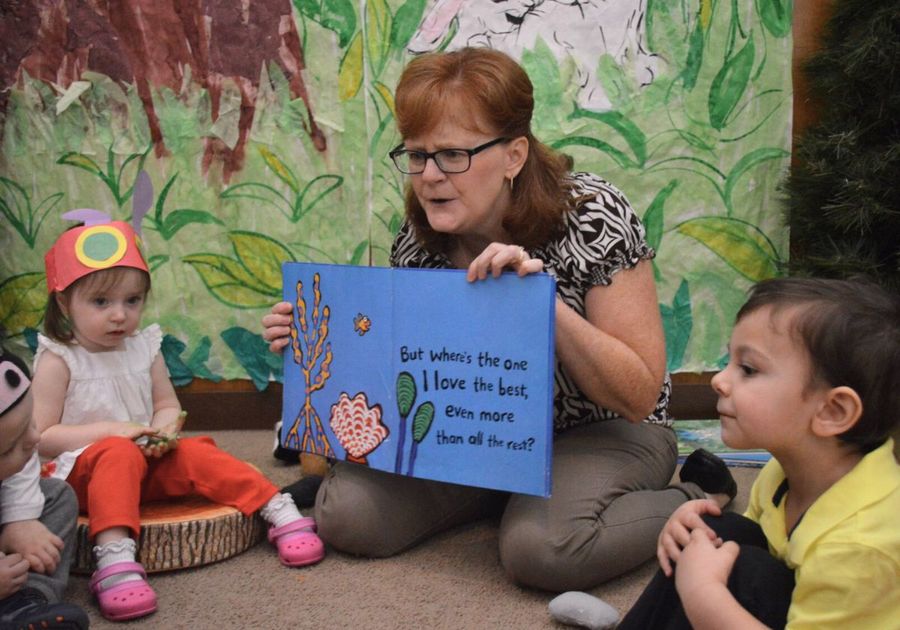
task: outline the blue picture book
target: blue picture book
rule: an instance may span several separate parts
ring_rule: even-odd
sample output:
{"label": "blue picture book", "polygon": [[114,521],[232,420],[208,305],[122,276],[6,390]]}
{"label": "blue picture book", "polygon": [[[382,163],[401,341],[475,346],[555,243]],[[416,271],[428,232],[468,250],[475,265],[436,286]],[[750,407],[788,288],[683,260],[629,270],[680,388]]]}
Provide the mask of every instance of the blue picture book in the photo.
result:
{"label": "blue picture book", "polygon": [[302,263],[283,264],[284,299],[294,306],[290,344],[284,349],[284,395],[280,443],[286,449],[316,453],[397,474],[549,497],[552,438],[555,282],[548,274],[532,274],[523,278],[511,273],[471,284],[463,271],[383,268]]}

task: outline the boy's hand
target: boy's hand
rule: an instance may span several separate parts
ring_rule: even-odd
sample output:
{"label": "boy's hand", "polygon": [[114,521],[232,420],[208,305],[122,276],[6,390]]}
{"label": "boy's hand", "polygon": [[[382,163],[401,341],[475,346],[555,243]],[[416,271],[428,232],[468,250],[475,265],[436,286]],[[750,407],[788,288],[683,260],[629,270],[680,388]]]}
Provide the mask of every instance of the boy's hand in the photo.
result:
{"label": "boy's hand", "polygon": [[30,563],[17,553],[7,555],[0,552],[0,599],[4,599],[18,591],[26,582]]}
{"label": "boy's hand", "polygon": [[690,541],[692,533],[696,530],[701,532],[716,546],[721,545],[721,541],[710,527],[704,523],[701,517],[704,514],[721,515],[721,510],[715,502],[707,499],[689,501],[683,504],[672,514],[659,535],[657,547],[657,556],[661,569],[668,578],[673,574],[672,563],[678,562],[683,549]]}
{"label": "boy's hand", "polygon": [[716,587],[727,587],[727,581],[740,550],[738,545],[732,541],[716,545],[703,530],[696,528],[691,533],[689,542],[682,550],[675,575],[676,588],[687,609],[691,598],[702,598],[713,592]]}
{"label": "boy's hand", "polygon": [[19,555],[27,561],[31,571],[48,575],[54,573],[59,563],[64,543],[62,539],[55,535],[40,521],[33,519],[7,523],[0,534],[0,548],[5,552]]}

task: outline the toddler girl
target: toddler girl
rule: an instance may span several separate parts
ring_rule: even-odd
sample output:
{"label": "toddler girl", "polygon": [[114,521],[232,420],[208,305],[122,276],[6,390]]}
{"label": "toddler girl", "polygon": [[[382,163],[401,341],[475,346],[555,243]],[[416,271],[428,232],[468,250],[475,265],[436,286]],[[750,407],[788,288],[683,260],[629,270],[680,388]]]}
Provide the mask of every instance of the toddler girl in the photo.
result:
{"label": "toddler girl", "polygon": [[139,239],[129,223],[105,222],[94,213],[91,223],[65,232],[44,257],[50,298],[35,360],[34,417],[42,436],[40,454],[53,460],[46,467],[52,476],[68,480],[76,492],[81,510],[87,513],[98,568],[89,582],[103,616],[115,622],[154,613],[158,604],[141,565],[135,561],[140,503],[194,494],[234,507],[249,516],[257,510],[270,525],[268,537],[277,547],[280,560],[286,567],[312,564],[324,558],[324,546],[316,534],[313,518],[303,518],[288,494],[279,494],[277,488],[254,468],[217,448],[210,437],[178,438],[183,415],[160,351],[162,334],[157,324],[138,330],[150,283],[149,270],[139,248]]}

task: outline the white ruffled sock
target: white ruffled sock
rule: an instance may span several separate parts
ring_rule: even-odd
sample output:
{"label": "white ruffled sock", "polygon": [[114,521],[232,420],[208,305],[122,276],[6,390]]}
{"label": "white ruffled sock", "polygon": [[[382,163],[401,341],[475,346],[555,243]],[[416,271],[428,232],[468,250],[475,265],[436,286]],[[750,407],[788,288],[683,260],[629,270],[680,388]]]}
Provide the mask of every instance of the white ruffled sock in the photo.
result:
{"label": "white ruffled sock", "polygon": [[302,518],[302,515],[296,506],[290,494],[284,493],[276,493],[260,511],[262,518],[276,528],[281,527],[289,523]]}
{"label": "white ruffled sock", "polygon": [[[102,545],[92,547],[96,559],[97,569],[101,570],[111,565],[122,562],[135,562],[136,554],[136,542],[130,538],[124,538],[119,540],[108,542]],[[127,572],[111,576],[101,581],[102,588],[107,588],[124,582],[144,579],[138,572]]]}

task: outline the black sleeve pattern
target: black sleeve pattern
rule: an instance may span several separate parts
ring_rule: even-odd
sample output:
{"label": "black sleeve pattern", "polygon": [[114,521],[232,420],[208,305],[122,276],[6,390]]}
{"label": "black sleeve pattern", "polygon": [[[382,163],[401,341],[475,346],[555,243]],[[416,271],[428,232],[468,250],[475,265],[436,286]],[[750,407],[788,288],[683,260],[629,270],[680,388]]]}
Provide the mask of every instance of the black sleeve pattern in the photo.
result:
{"label": "black sleeve pattern", "polygon": [[[565,233],[554,241],[529,251],[529,255],[544,260],[546,271],[556,278],[556,290],[562,300],[580,314],[584,315],[584,298],[589,289],[598,285],[608,285],[617,271],[634,267],[640,260],[652,258],[655,253],[646,242],[644,227],[622,193],[603,179],[589,173],[573,173],[573,197],[582,201],[567,214]],[[558,432],[578,425],[619,417],[615,413],[591,402],[557,362],[554,377],[554,429]],[[405,222],[395,238],[390,255],[390,266],[417,268],[453,268],[450,262],[444,255],[428,253],[417,241],[412,226]],[[671,427],[672,421],[667,412],[672,382],[667,374],[654,412],[644,421]]]}

